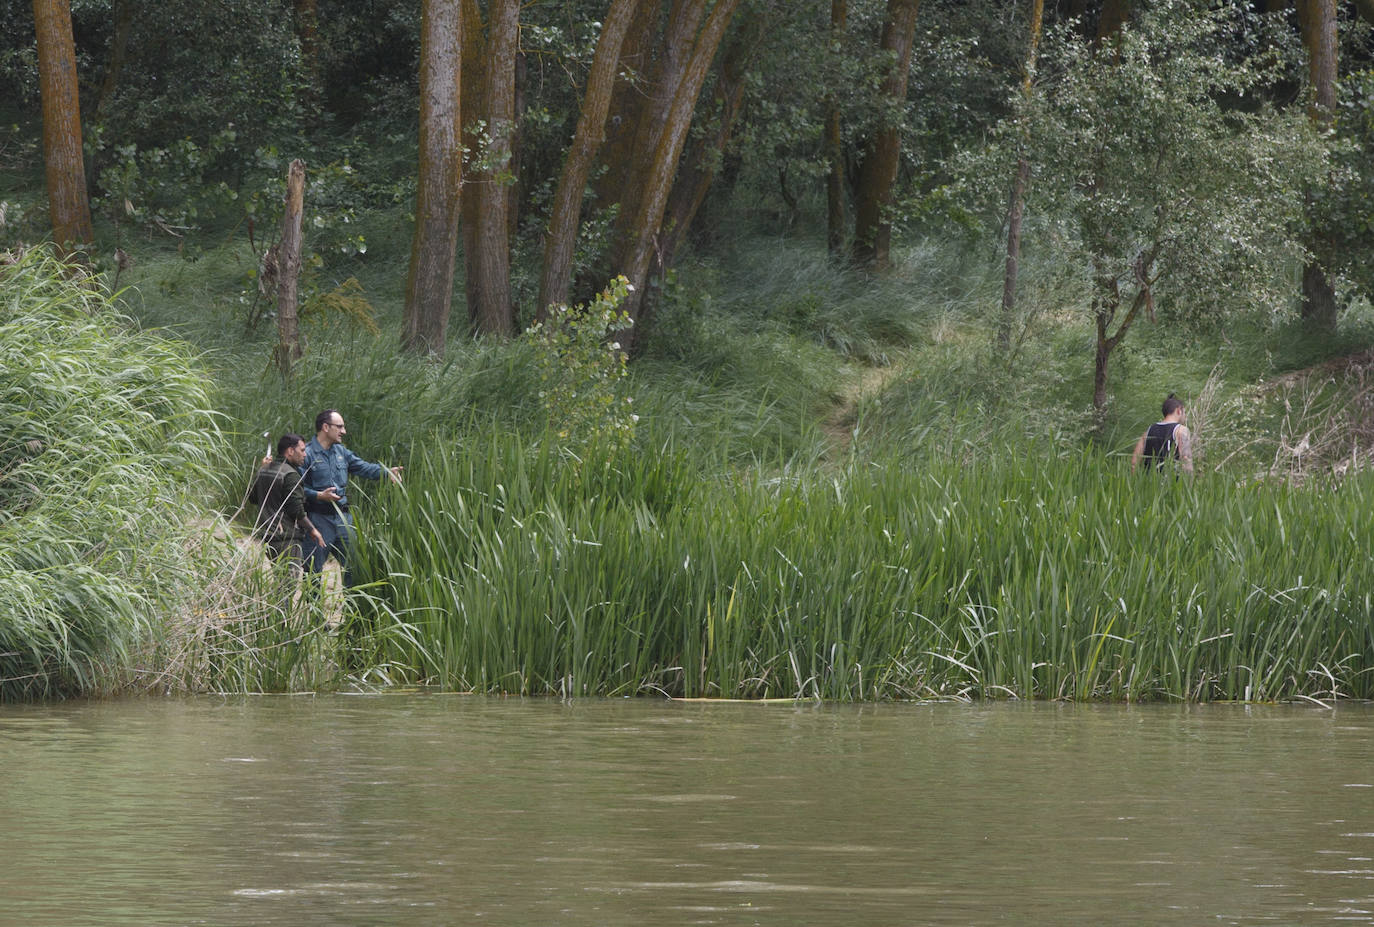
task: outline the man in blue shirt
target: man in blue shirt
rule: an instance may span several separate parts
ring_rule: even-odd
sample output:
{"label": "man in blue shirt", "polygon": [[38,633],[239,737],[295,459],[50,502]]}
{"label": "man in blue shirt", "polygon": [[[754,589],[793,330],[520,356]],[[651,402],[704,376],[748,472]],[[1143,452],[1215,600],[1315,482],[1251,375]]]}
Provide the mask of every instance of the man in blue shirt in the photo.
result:
{"label": "man in blue shirt", "polygon": [[347,560],[355,538],[347,488],[349,475],[376,480],[384,473],[394,482],[400,483],[402,466],[386,468],[378,463],[364,461],[342,444],[347,429],[338,410],[326,409],[316,417],[316,435],[306,447],[305,456],[301,469],[307,515],[324,540],[324,546],[317,546],[307,555],[306,568],[315,574],[322,571],[329,555],[333,555],[343,568],[345,587],[353,583]]}

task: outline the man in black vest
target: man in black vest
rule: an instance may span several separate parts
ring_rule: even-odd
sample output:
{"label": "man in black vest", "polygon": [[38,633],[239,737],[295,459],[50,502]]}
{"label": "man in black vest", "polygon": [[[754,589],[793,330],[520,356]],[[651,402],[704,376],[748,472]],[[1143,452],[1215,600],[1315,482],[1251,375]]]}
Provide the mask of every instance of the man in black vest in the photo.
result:
{"label": "man in black vest", "polygon": [[1182,402],[1171,393],[1162,404],[1163,419],[1150,426],[1137,442],[1132,455],[1132,472],[1136,471],[1142,459],[1147,460],[1149,469],[1163,470],[1167,461],[1174,458],[1185,473],[1193,474],[1192,444],[1191,433],[1183,423],[1186,416],[1186,411]]}
{"label": "man in black vest", "polygon": [[266,460],[258,473],[250,492],[249,499],[260,506],[255,527],[255,535],[264,542],[271,556],[276,559],[288,553],[298,570],[305,560],[304,539],[310,536],[318,547],[324,547],[324,539],[307,516],[301,475],[298,468],[304,463],[306,448],[304,438],[298,434],[286,433],[277,441],[277,458]]}

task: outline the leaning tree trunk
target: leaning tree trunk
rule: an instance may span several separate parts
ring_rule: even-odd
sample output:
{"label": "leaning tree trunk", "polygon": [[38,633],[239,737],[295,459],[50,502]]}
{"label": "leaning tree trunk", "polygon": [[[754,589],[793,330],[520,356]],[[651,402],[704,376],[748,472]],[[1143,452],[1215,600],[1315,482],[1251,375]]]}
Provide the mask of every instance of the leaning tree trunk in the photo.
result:
{"label": "leaning tree trunk", "polygon": [[[884,214],[891,202],[900,159],[900,118],[889,118],[873,137],[861,164],[856,189],[855,220],[855,237],[852,249],[854,263],[882,270],[890,266],[891,222]],[[882,84],[881,93],[887,105],[900,113],[905,101],[919,0],[889,0],[880,47],[894,56],[892,67]]]}
{"label": "leaning tree trunk", "polygon": [[519,0],[492,0],[485,25],[476,0],[463,0],[464,24],[462,111],[469,126],[480,119],[486,135],[468,135],[469,161],[461,191],[467,306],[473,332],[508,337],[514,334],[515,321],[510,281],[510,201],[507,194],[515,102],[515,70],[519,28]]}
{"label": "leaning tree trunk", "polygon": [[460,4],[454,0],[423,0],[421,31],[419,152],[415,224],[406,289],[402,342],[403,350],[440,357],[445,353],[447,326],[451,311],[455,255],[459,231],[461,178],[460,99],[462,43],[462,20]]}
{"label": "leaning tree trunk", "polygon": [[598,156],[603,168],[591,183],[599,206],[621,204],[621,214],[625,212],[623,198],[628,192],[627,185],[633,168],[635,147],[640,138],[641,115],[651,104],[645,88],[651,84],[657,62],[655,55],[663,4],[657,0],[641,0],[636,7],[622,44],[605,130],[607,134]]}
{"label": "leaning tree trunk", "polygon": [[289,380],[295,362],[302,356],[298,318],[298,284],[301,266],[304,177],[304,166],[302,160],[294,159],[289,166],[281,238],[277,248],[278,290],[277,311],[278,339],[276,358],[282,377]]}
{"label": "leaning tree trunk", "polygon": [[[635,167],[642,181],[635,186],[642,193],[638,210],[626,226],[615,261],[615,270],[626,277],[634,288],[627,298],[623,307],[632,321],[638,322],[648,280],[648,272],[664,215],[667,199],[691,122],[691,117],[711,62],[740,0],[717,0],[690,49],[682,79],[676,83],[672,102],[660,124],[650,158]],[[625,336],[633,346],[633,330]]]}
{"label": "leaning tree trunk", "polygon": [[[1014,176],[1007,223],[1008,230],[1002,303],[998,331],[998,347],[1004,357],[1009,357],[1016,314],[1016,303],[1021,247],[1021,227],[1026,189],[1030,178],[1031,164],[1024,151],[1019,158]],[[1029,104],[1033,91],[1033,82],[1043,21],[1044,0],[1033,0],[1029,33],[1028,50],[1022,85],[1023,101]]]}
{"label": "leaning tree trunk", "polygon": [[572,277],[572,262],[580,220],[583,195],[592,166],[605,138],[605,123],[610,108],[623,42],[635,15],[644,4],[644,0],[612,0],[601,30],[587,82],[576,129],[555,194],[545,241],[537,318],[545,319],[551,306],[567,302]]}
{"label": "leaning tree trunk", "polygon": [[686,237],[725,159],[725,152],[742,107],[747,85],[746,79],[749,63],[760,42],[767,19],[755,11],[736,33],[718,64],[714,96],[716,119],[714,131],[693,140],[685,155],[666,208],[659,256],[662,270],[672,266],[676,252]]}
{"label": "leaning tree trunk", "polygon": [[70,10],[67,0],[33,0],[42,110],[46,184],[54,239],[60,247],[89,242],[94,238],[85,177],[77,73]]}
{"label": "leaning tree trunk", "polygon": [[618,163],[609,161],[605,179],[611,182],[610,190],[619,209],[614,236],[622,244],[636,237],[636,225],[646,198],[652,198],[653,191],[646,186],[646,169],[653,165],[676,99],[693,61],[693,49],[710,0],[673,0],[648,73],[641,76],[641,87],[631,89],[640,99],[634,108],[628,148],[620,147],[625,159]]}
{"label": "leaning tree trunk", "polygon": [[[1298,7],[1303,39],[1308,55],[1312,99],[1309,114],[1314,123],[1322,127],[1328,127],[1334,119],[1336,105],[1335,88],[1337,76],[1337,32],[1335,0],[1299,0]],[[1332,248],[1323,229],[1314,229],[1308,248],[1314,255],[1304,269],[1302,316],[1309,324],[1322,329],[1332,329],[1336,326],[1337,306],[1334,290],[1321,262]]]}

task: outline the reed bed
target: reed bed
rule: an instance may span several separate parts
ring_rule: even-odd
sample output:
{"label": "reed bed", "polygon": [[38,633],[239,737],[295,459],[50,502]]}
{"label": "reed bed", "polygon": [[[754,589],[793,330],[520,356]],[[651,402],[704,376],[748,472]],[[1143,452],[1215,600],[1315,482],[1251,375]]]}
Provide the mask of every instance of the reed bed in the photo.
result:
{"label": "reed bed", "polygon": [[837,475],[814,470],[771,480],[753,474],[705,480],[683,452],[669,445],[574,468],[547,446],[493,435],[482,445],[427,452],[416,463],[406,490],[389,497],[366,531],[369,566],[425,647],[383,647],[386,658],[446,687],[483,692],[851,699],[931,698],[1170,699],[1186,700],[1369,697],[1371,640],[1370,478],[1322,487],[1130,476],[1094,452],[1048,459],[1023,446],[970,467],[949,456],[915,469],[899,458],[856,465]]}

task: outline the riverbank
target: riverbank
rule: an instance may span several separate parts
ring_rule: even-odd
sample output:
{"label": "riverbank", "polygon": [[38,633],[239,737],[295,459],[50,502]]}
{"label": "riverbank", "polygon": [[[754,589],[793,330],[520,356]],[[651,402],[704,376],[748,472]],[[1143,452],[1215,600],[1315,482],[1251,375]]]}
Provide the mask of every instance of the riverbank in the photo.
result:
{"label": "riverbank", "polygon": [[[5,652],[38,655],[5,671],[7,698],[122,691],[295,691],[414,683],[489,693],[834,699],[1013,698],[1206,701],[1370,697],[1369,508],[1360,363],[1332,361],[1363,336],[1358,313],[1320,367],[1298,376],[1292,365],[1320,360],[1319,345],[1259,325],[1207,344],[1188,336],[1120,355],[1121,405],[1099,422],[1084,413],[1073,320],[1049,318],[1007,365],[991,364],[979,307],[998,281],[986,267],[957,273],[926,250],[891,279],[871,282],[806,264],[799,249],[742,283],[729,268],[702,266],[668,294],[614,399],[632,399],[638,421],[569,438],[554,429],[536,379],[537,343],[455,343],[440,366],[398,356],[390,338],[397,307],[379,303],[380,337],[338,318],[318,328],[292,382],[284,384],[265,362],[266,336],[212,325],[213,300],[173,331],[139,336],[110,307],[63,309],[61,327],[94,316],[108,319],[107,334],[185,358],[193,382],[215,390],[179,407],[175,391],[137,386],[137,402],[154,403],[129,452],[177,491],[158,502],[102,495],[71,479],[72,560],[154,565],[144,548],[150,523],[174,526],[176,567],[114,577],[122,611],[50,592],[38,623],[10,622]],[[314,408],[347,409],[351,445],[366,458],[406,464],[405,486],[358,486],[361,585],[334,623],[314,602],[283,599],[254,556],[189,527],[206,511],[233,524],[265,430],[308,430]],[[1165,384],[1187,397],[1201,445],[1196,479],[1147,481],[1125,474],[1125,455]],[[143,265],[122,305],[153,321],[180,305],[163,267]],[[85,434],[70,402],[52,402],[49,431]],[[96,498],[122,517],[115,529],[81,518]],[[166,422],[197,424],[169,453]],[[17,548],[20,522],[9,508],[0,527]],[[10,374],[9,396],[46,396]],[[60,355],[37,348],[33,378]],[[105,638],[82,630],[97,619],[113,629]],[[66,399],[102,389],[77,383]]]}

